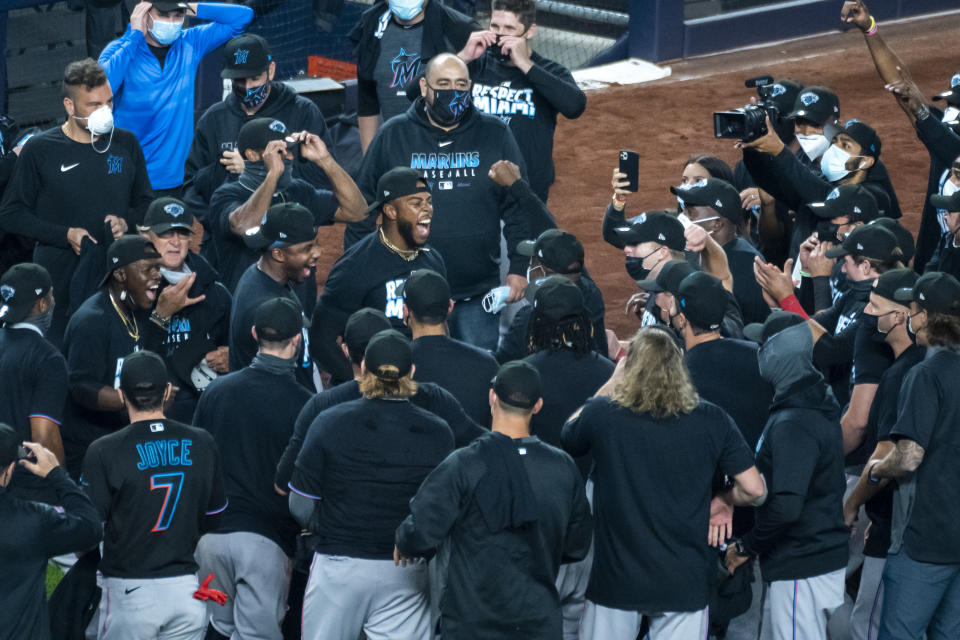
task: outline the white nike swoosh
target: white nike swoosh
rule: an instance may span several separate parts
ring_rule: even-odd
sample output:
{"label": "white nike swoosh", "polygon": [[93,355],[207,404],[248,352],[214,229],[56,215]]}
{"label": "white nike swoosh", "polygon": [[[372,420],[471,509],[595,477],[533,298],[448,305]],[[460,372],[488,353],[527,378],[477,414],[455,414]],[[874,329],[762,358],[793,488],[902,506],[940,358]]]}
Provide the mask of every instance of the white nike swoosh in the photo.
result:
{"label": "white nike swoosh", "polygon": [[442,148],[443,147],[447,146],[453,143],[452,139],[451,141],[444,142],[440,142],[438,146]]}
{"label": "white nike swoosh", "polygon": [[66,166],[62,164],[60,168],[61,172],[66,172],[79,165],[79,163],[75,163],[75,164],[67,166]]}

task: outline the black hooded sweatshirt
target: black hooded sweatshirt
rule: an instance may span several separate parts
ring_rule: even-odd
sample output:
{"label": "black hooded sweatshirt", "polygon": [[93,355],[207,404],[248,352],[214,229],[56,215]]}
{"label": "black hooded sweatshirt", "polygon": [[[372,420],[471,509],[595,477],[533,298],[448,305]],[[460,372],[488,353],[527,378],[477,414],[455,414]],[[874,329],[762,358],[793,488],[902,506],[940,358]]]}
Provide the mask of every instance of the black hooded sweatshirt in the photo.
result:
{"label": "black hooded sweatshirt", "polygon": [[825,574],[845,566],[847,562],[849,530],[844,524],[842,510],[845,481],[839,406],[812,361],[812,335],[805,323],[787,329],[768,340],[761,348],[758,358],[761,376],[772,384],[775,392],[769,418],[757,448],[756,465],[767,481],[768,495],[766,502],[757,509],[754,528],[742,538],[746,550],[759,555],[761,571],[765,581],[796,580]]}
{"label": "black hooded sweatshirt", "polygon": [[[503,234],[507,241],[511,274],[523,275],[530,260],[516,252],[517,243],[531,237],[529,216],[508,190],[489,178],[488,173],[493,163],[505,159],[517,164],[525,175],[524,161],[509,127],[499,119],[471,109],[458,126],[449,132],[432,125],[426,114],[426,101],[421,97],[415,101],[407,112],[388,121],[368,148],[357,184],[369,203],[376,200],[376,184],[381,175],[398,166],[410,167],[421,173],[432,191],[434,209],[429,242],[444,258],[453,299],[459,301],[483,294],[499,285],[500,221],[504,223]],[[377,213],[364,221],[348,225],[345,241],[345,249],[375,228]]]}

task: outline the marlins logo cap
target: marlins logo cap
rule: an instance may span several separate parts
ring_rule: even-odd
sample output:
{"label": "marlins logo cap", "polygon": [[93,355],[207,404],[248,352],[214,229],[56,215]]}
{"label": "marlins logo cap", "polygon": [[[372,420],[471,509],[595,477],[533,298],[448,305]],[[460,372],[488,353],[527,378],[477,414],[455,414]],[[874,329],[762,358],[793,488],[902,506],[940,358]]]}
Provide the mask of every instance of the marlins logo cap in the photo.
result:
{"label": "marlins logo cap", "polygon": [[950,89],[933,97],[934,101],[945,100],[949,106],[956,107],[960,107],[960,73],[953,75],[950,82]]}
{"label": "marlins logo cap", "polygon": [[516,252],[523,256],[532,257],[536,256],[540,263],[553,272],[561,274],[578,273],[582,271],[584,262],[584,249],[582,244],[574,235],[559,229],[547,229],[534,241],[526,240],[519,243]]}
{"label": "marlins logo cap", "polygon": [[224,47],[224,67],[220,77],[227,79],[243,79],[257,76],[268,70],[272,57],[268,42],[262,37],[256,34],[246,33],[235,37],[226,43]]}
{"label": "marlins logo cap", "polygon": [[630,221],[630,226],[617,228],[613,231],[625,245],[634,245],[646,242],[653,242],[667,246],[670,250],[683,251],[686,245],[683,224],[674,216],[660,212],[642,213]]}
{"label": "marlins logo cap", "polygon": [[960,281],[951,275],[943,272],[933,271],[920,276],[912,287],[900,288],[894,295],[896,302],[917,302],[920,307],[931,312],[960,316]]}
{"label": "marlins logo cap", "polygon": [[53,285],[49,274],[45,268],[35,263],[21,263],[13,266],[5,273],[0,281],[0,322],[10,325],[20,322],[26,318],[36,302],[46,296]]}
{"label": "marlins logo cap", "polygon": [[821,126],[825,126],[834,123],[839,113],[839,100],[835,93],[823,86],[810,86],[801,91],[794,102],[793,111],[786,116],[792,119],[801,118],[811,121]]}
{"label": "marlins logo cap", "polygon": [[848,215],[850,222],[869,222],[879,217],[880,213],[876,197],[869,190],[860,185],[842,185],[833,189],[822,202],[807,203],[807,207],[816,217],[828,220]]}
{"label": "marlins logo cap", "polygon": [[192,232],[194,220],[193,215],[186,210],[186,206],[181,200],[171,197],[162,197],[154,200],[149,206],[145,215],[143,227],[159,235],[173,229],[182,229]]}
{"label": "marlins logo cap", "polygon": [[274,118],[255,118],[242,126],[238,134],[237,149],[242,153],[249,149],[260,153],[265,149],[268,143],[274,140],[282,140],[286,137],[287,128],[284,122]]}
{"label": "marlins logo cap", "polygon": [[541,397],[541,381],[538,371],[531,365],[522,361],[512,361],[501,366],[491,382],[491,386],[500,401],[511,406],[523,409],[532,409]]}
{"label": "marlins logo cap", "polygon": [[734,187],[724,180],[711,178],[687,185],[670,187],[670,192],[682,199],[684,207],[695,206],[703,206],[711,208],[718,214],[737,225],[743,220],[744,214],[739,193]]}
{"label": "marlins logo cap", "polygon": [[248,229],[243,236],[245,244],[252,249],[261,250],[284,247],[314,240],[317,232],[311,212],[300,204],[294,203],[280,203],[270,207],[262,219],[259,226]]}
{"label": "marlins logo cap", "polygon": [[377,183],[377,199],[368,207],[368,213],[381,209],[383,205],[396,199],[418,193],[431,191],[428,183],[418,172],[410,168],[401,166],[389,170],[380,177]]}

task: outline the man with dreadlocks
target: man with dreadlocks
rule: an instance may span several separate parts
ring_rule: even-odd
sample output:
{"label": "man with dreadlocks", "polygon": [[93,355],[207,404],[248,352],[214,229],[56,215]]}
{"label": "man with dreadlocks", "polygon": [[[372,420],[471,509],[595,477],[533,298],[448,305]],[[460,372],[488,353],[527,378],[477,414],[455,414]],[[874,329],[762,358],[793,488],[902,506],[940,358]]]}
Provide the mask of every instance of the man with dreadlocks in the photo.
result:
{"label": "man with dreadlocks", "polygon": [[[593,328],[581,288],[565,276],[554,275],[528,287],[526,296],[532,305],[526,344],[529,355],[524,360],[539,372],[542,388],[543,408],[532,416],[531,433],[547,443],[559,447],[561,430],[567,418],[600,388],[613,375],[614,363],[597,353],[594,347]],[[585,594],[593,555],[589,555],[583,561],[561,565],[557,585],[562,610],[564,639],[577,638],[585,601]],[[592,463],[592,457],[587,454],[574,459],[585,481]],[[587,481],[587,496],[592,493],[592,484]]]}

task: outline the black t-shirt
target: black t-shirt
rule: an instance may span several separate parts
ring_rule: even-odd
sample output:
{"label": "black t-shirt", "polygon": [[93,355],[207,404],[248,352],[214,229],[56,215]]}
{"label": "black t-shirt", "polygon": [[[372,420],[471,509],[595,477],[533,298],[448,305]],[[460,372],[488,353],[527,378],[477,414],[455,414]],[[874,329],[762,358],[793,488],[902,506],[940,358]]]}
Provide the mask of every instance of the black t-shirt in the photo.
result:
{"label": "black t-shirt", "polygon": [[362,308],[381,309],[397,329],[409,333],[403,322],[403,298],[397,290],[412,270],[431,269],[446,277],[446,268],[440,253],[426,246],[413,260],[408,261],[386,247],[381,240],[380,233],[376,232],[367,235],[350,248],[336,261],[327,278],[322,295],[314,311],[311,323],[311,343],[318,365],[339,380],[348,380],[352,375],[352,367],[340,348],[337,338],[341,336],[349,315]]}
{"label": "black t-shirt", "polygon": [[[543,404],[542,409],[532,417],[530,428],[531,433],[551,446],[559,447],[562,428],[567,419],[611,377],[615,367],[613,362],[595,352],[579,355],[568,349],[551,349],[538,352],[527,356],[524,361],[536,368],[540,375]],[[592,465],[592,457],[588,454],[574,458],[584,480]]]}
{"label": "black t-shirt", "polygon": [[[231,231],[230,227],[229,214],[252,197],[254,191],[246,187],[239,180],[222,184],[213,194],[210,205],[209,230],[215,241],[217,258],[216,265],[228,289],[234,291],[245,270],[258,259],[259,253],[247,247],[242,238]],[[339,203],[330,191],[316,189],[308,182],[295,178],[286,188],[273,194],[270,205],[288,202],[301,204],[313,214],[315,227],[332,225]]]}
{"label": "black t-shirt", "polygon": [[[905,376],[913,367],[924,359],[927,351],[924,347],[912,344],[900,355],[881,377],[868,417],[864,444],[869,453],[874,450],[878,442],[890,439],[890,431],[896,422],[899,395]],[[888,486],[882,490],[864,505],[871,524],[864,548],[864,554],[871,557],[886,557],[890,545],[891,535],[893,488]]]}
{"label": "black t-shirt", "polygon": [[[892,349],[885,343],[883,334],[877,332],[877,317],[863,313],[858,321],[855,335],[853,364],[850,375],[851,391],[854,386],[862,384],[878,384],[886,371],[892,364],[894,360]],[[866,437],[858,447],[845,456],[845,464],[848,468],[861,466],[869,459],[876,442],[869,442]],[[895,397],[898,390],[894,390]]]}
{"label": "black t-shirt", "polygon": [[193,419],[193,425],[211,432],[222,457],[224,488],[231,507],[220,518],[219,532],[243,531],[255,533],[273,540],[289,557],[294,555],[299,527],[290,514],[286,498],[276,493],[273,486],[277,464],[292,434],[294,422],[301,408],[310,397],[310,393],[290,375],[273,374],[254,364],[239,371],[213,381],[203,392]]}
{"label": "black t-shirt", "polygon": [[[262,271],[254,263],[249,266],[236,287],[230,319],[229,366],[231,371],[237,371],[250,364],[257,352],[258,347],[251,333],[257,308],[262,302],[279,297],[285,297],[293,301],[302,309],[299,298],[288,284],[280,284]],[[297,369],[297,380],[311,392],[316,391],[313,378],[313,363],[310,357],[308,332],[305,328],[302,333],[303,343]]]}
{"label": "black t-shirt", "polygon": [[[848,554],[849,529],[844,525],[842,511],[845,480],[841,431],[838,424],[836,409],[826,387],[817,386],[812,389],[798,391],[788,401],[792,406],[773,409],[758,446],[755,465],[767,480],[768,494],[766,502],[757,509],[754,529],[742,538],[748,549],[759,554],[761,570],[765,581],[801,579],[824,574],[845,566]],[[821,410],[820,406],[830,405],[830,410]]]}
{"label": "black t-shirt", "polygon": [[713,478],[718,471],[732,477],[753,467],[753,457],[732,419],[721,408],[702,400],[692,413],[658,420],[615,403],[605,396],[589,400],[579,416],[565,425],[562,435],[564,449],[573,455],[593,454],[595,541],[594,561],[586,597],[603,606],[636,611],[694,611],[706,608],[717,556],[706,540]]}
{"label": "black t-shirt", "polygon": [[773,397],[773,387],[760,376],[757,356],[758,348],[756,344],[741,340],[723,338],[698,344],[687,352],[684,359],[695,388],[702,398],[719,406],[733,418],[751,451],[754,451],[766,423]]}
{"label": "black t-shirt", "polygon": [[96,506],[105,525],[103,556],[99,569],[106,576],[124,578],[157,578],[193,574],[197,569],[194,553],[197,542],[206,529],[205,518],[223,512],[227,504],[220,472],[219,455],[211,434],[174,421],[163,419],[137,422],[98,440],[91,445],[84,460],[81,484]]}
{"label": "black t-shirt", "polygon": [[392,559],[395,530],[407,512],[407,505],[422,481],[453,449],[453,436],[448,425],[438,417],[404,400],[380,399],[360,399],[335,406],[322,412],[311,425],[297,460],[290,486],[292,491],[316,501],[310,525],[314,550],[320,553],[372,559]]}
{"label": "black t-shirt", "polygon": [[533,52],[531,58],[534,65],[527,74],[516,67],[499,62],[489,51],[470,64],[473,104],[478,110],[501,119],[509,125],[526,161],[531,189],[542,198],[554,181],[553,145],[558,113],[562,113],[569,118],[579,118],[586,106],[586,97],[577,85],[568,69]]}
{"label": "black t-shirt", "polygon": [[[275,482],[278,487],[286,487],[290,481],[296,460],[310,426],[321,412],[333,406],[362,398],[357,380],[352,380],[317,393],[308,400],[296,418],[293,432],[278,464]],[[453,433],[456,448],[465,446],[488,431],[467,416],[460,404],[450,393],[438,385],[427,382],[418,382],[417,393],[410,398],[411,403],[437,416],[446,422]]]}
{"label": "black t-shirt", "polygon": [[102,289],[86,300],[70,318],[64,338],[64,352],[68,366],[70,394],[69,413],[61,432],[64,443],[68,471],[77,478],[87,445],[98,438],[123,427],[127,422],[126,410],[106,411],[98,407],[98,392],[103,387],[118,388],[120,371],[124,358],[136,350],[149,349],[156,352],[165,334],[161,328],[150,320],[145,312],[139,311],[134,314],[140,338],[135,341],[129,334],[113,305],[106,289]]}
{"label": "black t-shirt", "polygon": [[562,637],[560,608],[554,584],[560,564],[585,558],[591,541],[591,517],[581,478],[570,456],[532,436],[512,440],[528,478],[537,511],[535,522],[522,527],[509,527],[491,531],[477,501],[479,487],[504,481],[486,462],[484,447],[501,446],[486,439],[507,439],[504,434],[492,433],[447,457],[425,480],[410,503],[410,514],[395,532],[398,549],[412,557],[429,556],[442,543],[450,552],[445,588],[440,603],[443,638],[455,640],[500,640],[506,638],[550,640]]}
{"label": "black t-shirt", "polygon": [[850,283],[850,288],[837,299],[833,306],[818,313],[813,317],[828,331],[815,344],[813,354],[814,362],[827,379],[840,406],[845,406],[849,401],[855,342],[859,323],[863,320],[863,310],[868,302],[873,280],[865,280]]}
{"label": "black t-shirt", "polygon": [[[63,424],[68,392],[68,376],[66,362],[60,352],[31,325],[22,324],[0,328],[0,421],[13,427],[21,440],[34,441],[30,421],[33,417],[45,418],[59,425]],[[48,483],[18,465],[14,469],[9,489],[14,495],[27,499],[39,499],[43,496],[52,497]]]}
{"label": "black t-shirt", "polygon": [[460,403],[464,410],[474,421],[483,426],[489,426],[491,418],[488,397],[491,382],[499,367],[498,363],[490,352],[449,337],[436,335],[420,337],[413,341],[413,361],[416,368],[414,375],[415,380],[435,383],[449,391]]}
{"label": "black t-shirt", "polygon": [[906,375],[901,391],[897,420],[890,433],[891,440],[909,439],[924,448],[924,457],[914,476],[916,489],[913,506],[905,529],[903,541],[906,552],[914,561],[938,564],[960,564],[960,533],[955,525],[960,519],[960,508],[955,489],[960,483],[960,467],[957,463],[957,453],[960,449],[960,396],[955,389],[960,376],[960,354],[945,348],[934,348],[929,351],[926,359],[913,367]]}
{"label": "black t-shirt", "polygon": [[749,242],[738,236],[723,246],[733,278],[733,293],[740,308],[744,324],[759,322],[763,322],[770,313],[770,308],[763,298],[762,290],[756,280],[753,269],[755,258],[762,255]]}

